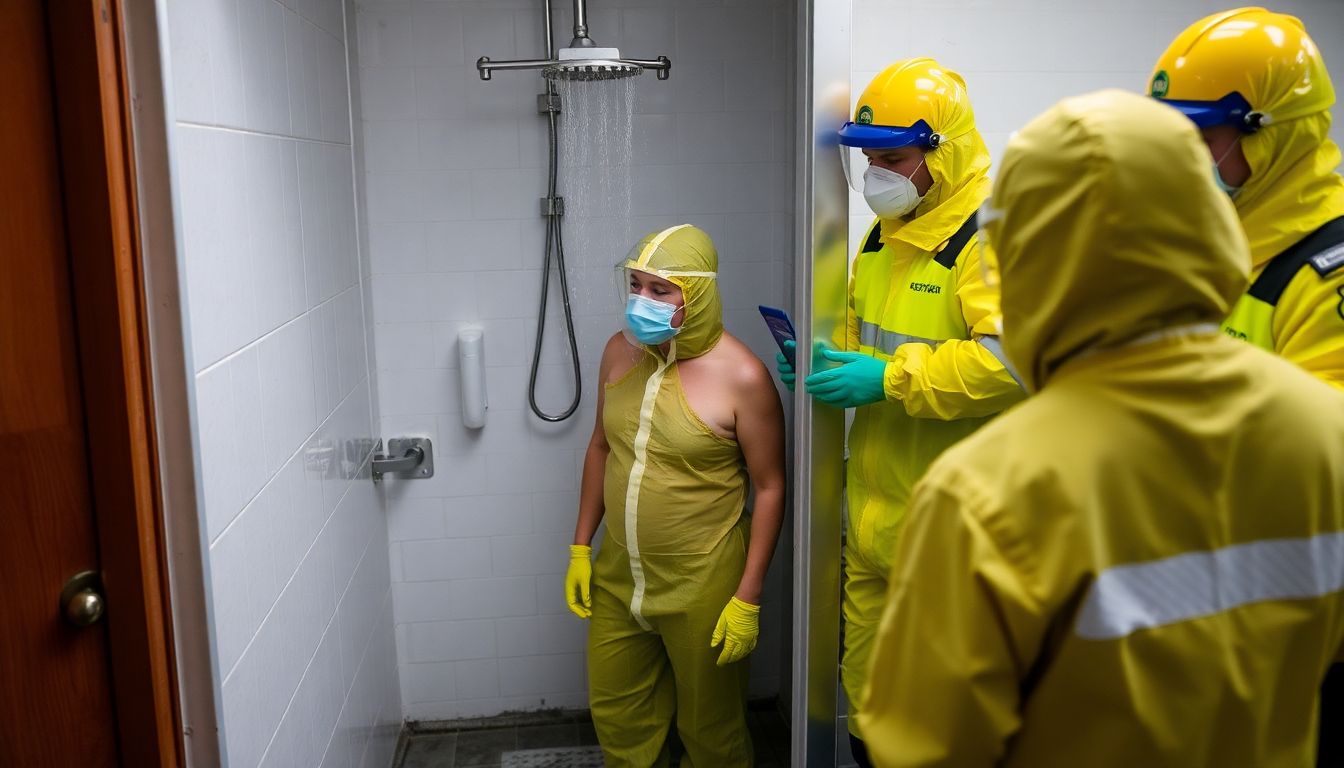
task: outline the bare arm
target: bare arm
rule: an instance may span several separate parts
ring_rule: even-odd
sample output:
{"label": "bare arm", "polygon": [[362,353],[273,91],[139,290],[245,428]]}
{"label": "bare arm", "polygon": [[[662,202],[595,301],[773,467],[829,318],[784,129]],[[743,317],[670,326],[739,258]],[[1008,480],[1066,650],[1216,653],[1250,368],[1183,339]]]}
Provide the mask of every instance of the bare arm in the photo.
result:
{"label": "bare arm", "polygon": [[582,472],[578,515],[573,544],[589,546],[604,515],[604,478],[606,462],[610,449],[605,434],[603,420],[606,384],[610,381],[615,367],[629,367],[623,364],[629,356],[630,345],[617,333],[608,341],[601,360],[597,385],[598,395],[594,428],[586,453]]}
{"label": "bare arm", "polygon": [[753,358],[750,366],[744,366],[737,387],[738,393],[735,414],[737,439],[743,453],[755,495],[746,565],[735,596],[745,602],[759,606],[764,581],[782,525],[785,487],[783,413],[777,391],[765,367]]}

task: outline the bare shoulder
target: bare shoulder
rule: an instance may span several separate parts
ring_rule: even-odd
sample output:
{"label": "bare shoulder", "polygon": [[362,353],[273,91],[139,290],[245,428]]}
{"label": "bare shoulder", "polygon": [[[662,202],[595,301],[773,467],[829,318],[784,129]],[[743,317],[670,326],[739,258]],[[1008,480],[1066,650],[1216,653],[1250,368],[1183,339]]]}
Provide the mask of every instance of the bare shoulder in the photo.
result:
{"label": "bare shoulder", "polygon": [[605,345],[600,365],[600,377],[602,381],[609,382],[618,379],[636,365],[644,353],[642,348],[631,344],[623,332],[617,332],[608,339]]}
{"label": "bare shoulder", "polygon": [[739,339],[726,332],[714,350],[720,353],[719,363],[726,378],[734,383],[735,387],[746,394],[758,395],[767,391],[772,394],[777,394],[769,371],[759,357]]}

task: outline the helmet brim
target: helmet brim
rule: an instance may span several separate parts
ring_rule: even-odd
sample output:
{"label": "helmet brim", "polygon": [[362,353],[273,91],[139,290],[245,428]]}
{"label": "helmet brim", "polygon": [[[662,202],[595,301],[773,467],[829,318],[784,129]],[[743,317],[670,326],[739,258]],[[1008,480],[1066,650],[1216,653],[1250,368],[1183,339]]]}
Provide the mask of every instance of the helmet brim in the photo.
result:
{"label": "helmet brim", "polygon": [[1223,125],[1232,125],[1245,130],[1250,130],[1246,116],[1251,113],[1250,104],[1239,94],[1234,92],[1216,101],[1157,99],[1161,102],[1178,110],[1202,129]]}
{"label": "helmet brim", "polygon": [[837,132],[840,145],[849,147],[879,149],[892,149],[910,146],[931,147],[931,138],[934,133],[928,124],[922,119],[911,126],[906,127],[864,124],[848,122]]}

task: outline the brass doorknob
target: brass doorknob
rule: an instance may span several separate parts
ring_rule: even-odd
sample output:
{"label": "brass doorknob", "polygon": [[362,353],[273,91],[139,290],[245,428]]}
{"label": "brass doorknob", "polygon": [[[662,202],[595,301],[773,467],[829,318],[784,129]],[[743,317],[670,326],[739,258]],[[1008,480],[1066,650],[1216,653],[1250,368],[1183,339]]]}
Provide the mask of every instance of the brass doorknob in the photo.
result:
{"label": "brass doorknob", "polygon": [[88,626],[96,622],[102,617],[104,610],[104,602],[102,596],[91,590],[85,589],[76,593],[68,602],[65,609],[65,617],[71,624],[81,627]]}
{"label": "brass doorknob", "polygon": [[99,621],[105,613],[105,600],[100,592],[101,587],[100,578],[95,571],[84,571],[71,578],[64,586],[60,602],[62,614],[69,623],[78,627],[86,627]]}

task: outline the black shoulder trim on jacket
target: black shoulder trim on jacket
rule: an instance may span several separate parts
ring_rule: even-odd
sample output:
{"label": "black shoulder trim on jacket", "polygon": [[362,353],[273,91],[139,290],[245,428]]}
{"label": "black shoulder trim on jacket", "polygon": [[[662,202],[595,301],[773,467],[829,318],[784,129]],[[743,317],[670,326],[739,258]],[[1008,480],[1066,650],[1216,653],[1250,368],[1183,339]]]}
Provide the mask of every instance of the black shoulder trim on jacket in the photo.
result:
{"label": "black shoulder trim on jacket", "polygon": [[944,248],[935,257],[935,262],[948,269],[952,269],[958,257],[971,238],[978,231],[977,214],[973,214],[961,225],[948,241]]}
{"label": "black shoulder trim on jacket", "polygon": [[1304,266],[1311,265],[1316,272],[1323,277],[1344,265],[1344,216],[1330,221],[1272,259],[1249,289],[1248,294],[1271,305],[1276,305],[1291,280]]}

